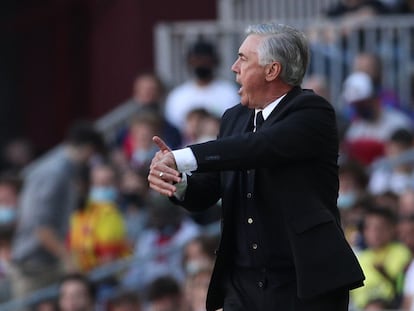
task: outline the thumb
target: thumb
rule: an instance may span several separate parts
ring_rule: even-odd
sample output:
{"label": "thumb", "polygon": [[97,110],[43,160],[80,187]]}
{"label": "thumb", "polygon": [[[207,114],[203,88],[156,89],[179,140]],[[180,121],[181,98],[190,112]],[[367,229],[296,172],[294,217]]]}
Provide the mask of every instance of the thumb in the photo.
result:
{"label": "thumb", "polygon": [[152,140],[153,140],[153,141],[159,148],[162,152],[168,151],[167,152],[171,151],[171,150],[167,145],[160,137],[156,136],[154,136]]}

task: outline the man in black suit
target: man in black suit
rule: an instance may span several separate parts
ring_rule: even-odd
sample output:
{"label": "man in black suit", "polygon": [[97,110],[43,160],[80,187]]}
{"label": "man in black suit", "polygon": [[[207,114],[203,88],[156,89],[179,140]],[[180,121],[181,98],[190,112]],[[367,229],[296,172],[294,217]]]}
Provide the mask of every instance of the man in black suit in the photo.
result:
{"label": "man in black suit", "polygon": [[161,149],[153,159],[148,179],[152,189],[171,197],[188,210],[203,210],[222,198],[223,224],[221,240],[207,298],[207,311],[224,307],[224,311],[278,310],[283,311],[348,311],[349,290],[363,285],[364,276],[356,258],[344,237],[336,204],[338,189],[338,141],[334,110],[326,100],[310,91],[299,88],[308,63],[308,44],[302,33],[289,26],[273,24],[250,25],[232,69],[240,86],[241,104],[227,110],[223,116],[219,139],[172,152],[158,136],[153,139]]}

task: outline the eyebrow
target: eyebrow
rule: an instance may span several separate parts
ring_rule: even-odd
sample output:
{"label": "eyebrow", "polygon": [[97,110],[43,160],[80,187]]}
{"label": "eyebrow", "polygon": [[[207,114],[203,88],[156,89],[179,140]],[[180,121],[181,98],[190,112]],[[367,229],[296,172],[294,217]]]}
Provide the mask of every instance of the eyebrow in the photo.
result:
{"label": "eyebrow", "polygon": [[246,55],[241,52],[239,52],[238,55],[240,57],[246,57]]}

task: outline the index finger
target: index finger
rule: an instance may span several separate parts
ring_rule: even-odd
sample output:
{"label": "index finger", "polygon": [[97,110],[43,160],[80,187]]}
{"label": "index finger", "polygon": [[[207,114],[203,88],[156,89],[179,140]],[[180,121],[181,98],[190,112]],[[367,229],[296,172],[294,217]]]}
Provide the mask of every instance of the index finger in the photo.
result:
{"label": "index finger", "polygon": [[167,145],[160,137],[156,136],[154,136],[152,140],[153,140],[153,141],[159,148],[162,152],[168,151],[168,152],[172,150],[167,146]]}

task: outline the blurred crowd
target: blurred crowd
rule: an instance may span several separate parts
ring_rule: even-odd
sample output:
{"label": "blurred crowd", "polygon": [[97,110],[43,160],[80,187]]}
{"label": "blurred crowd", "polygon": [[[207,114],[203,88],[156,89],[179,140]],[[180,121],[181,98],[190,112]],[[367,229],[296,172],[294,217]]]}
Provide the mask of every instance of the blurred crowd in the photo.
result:
{"label": "blurred crowd", "polygon": [[[15,138],[2,148],[0,158],[0,302],[24,298],[51,284],[58,284],[58,294],[50,296],[40,296],[28,309],[40,311],[78,311],[82,310],[123,311],[205,311],[204,305],[219,235],[205,233],[208,226],[220,223],[220,201],[204,212],[190,214],[148,189],[147,176],[150,163],[157,150],[152,141],[154,134],[162,137],[172,149],[214,139],[218,134],[222,112],[239,102],[237,85],[215,76],[219,60],[213,43],[200,39],[189,48],[186,58],[191,79],[167,91],[160,77],[150,72],[140,73],[131,84],[131,98],[123,104],[134,104],[135,110],[109,142],[87,121],[75,122],[69,129],[62,148],[39,161],[35,156],[35,147],[25,138]],[[399,99],[395,91],[382,86],[381,60],[378,54],[362,52],[352,59],[352,67],[342,86],[341,95],[329,96],[327,79],[323,75],[309,74],[303,86],[329,99],[337,110],[340,145],[338,206],[342,215],[342,224],[345,235],[358,257],[366,275],[366,286],[351,292],[351,304],[359,310],[414,309],[414,119],[409,99]],[[414,13],[414,1],[344,0],[325,11],[326,18],[344,16],[352,21],[363,16],[391,13]],[[89,277],[95,269],[133,258],[135,264],[95,281]]]}

